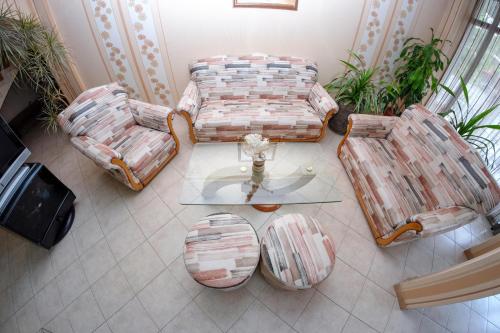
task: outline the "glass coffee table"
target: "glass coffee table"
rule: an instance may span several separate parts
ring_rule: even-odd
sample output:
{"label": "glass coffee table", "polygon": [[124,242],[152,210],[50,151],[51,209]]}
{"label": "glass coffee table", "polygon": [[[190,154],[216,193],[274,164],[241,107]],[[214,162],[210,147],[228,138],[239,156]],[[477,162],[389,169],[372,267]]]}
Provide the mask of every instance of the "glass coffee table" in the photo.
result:
{"label": "glass coffee table", "polygon": [[284,204],[300,204],[334,202],[341,202],[341,197],[335,187],[335,167],[327,160],[320,144],[316,143],[272,143],[270,148],[266,153],[264,172],[253,172],[252,167],[252,158],[245,153],[240,143],[196,143],[194,147],[185,178],[179,203],[186,205],[251,205],[255,208],[262,211],[274,211]]}

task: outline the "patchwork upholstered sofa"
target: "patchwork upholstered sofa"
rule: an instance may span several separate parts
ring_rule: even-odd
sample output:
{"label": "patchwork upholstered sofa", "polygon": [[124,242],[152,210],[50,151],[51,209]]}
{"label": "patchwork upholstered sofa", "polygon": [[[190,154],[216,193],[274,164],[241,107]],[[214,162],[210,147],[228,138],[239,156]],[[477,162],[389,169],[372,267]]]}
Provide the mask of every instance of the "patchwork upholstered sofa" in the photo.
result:
{"label": "patchwork upholstered sofa", "polygon": [[116,83],[93,88],[82,93],[58,116],[58,121],[63,130],[71,136],[71,143],[82,153],[109,172],[113,176],[133,190],[140,190],[149,183],[156,174],[177,154],[179,147],[178,140],[173,130],[172,123],[173,112],[171,108],[145,103],[128,98],[126,91]]}
{"label": "patchwork upholstered sofa", "polygon": [[198,60],[190,65],[191,79],[176,109],[186,118],[189,125],[191,142],[240,141],[245,134],[258,133],[275,141],[318,141],[323,137],[328,120],[339,109],[335,102],[317,81],[318,77],[317,65],[312,61],[303,58],[291,57],[281,57],[255,54],[241,57],[219,56]]}
{"label": "patchwork upholstered sofa", "polygon": [[352,114],[349,119],[349,129],[338,148],[338,154],[354,187],[358,199],[378,245],[385,246],[454,229],[472,221],[481,214],[485,214],[500,201],[500,189],[477,153],[458,134],[446,120],[418,105],[409,108],[400,117],[390,117]]}

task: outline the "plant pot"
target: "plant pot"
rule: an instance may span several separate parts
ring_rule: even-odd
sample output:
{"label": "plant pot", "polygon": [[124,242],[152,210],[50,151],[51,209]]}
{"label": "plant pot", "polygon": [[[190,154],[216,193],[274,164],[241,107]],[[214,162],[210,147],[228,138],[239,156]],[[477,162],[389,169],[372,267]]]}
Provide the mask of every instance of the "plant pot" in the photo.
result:
{"label": "plant pot", "polygon": [[346,133],[348,125],[348,118],[350,114],[355,113],[354,106],[350,105],[339,105],[339,109],[337,113],[330,119],[328,123],[328,127],[333,131],[338,134],[344,135]]}

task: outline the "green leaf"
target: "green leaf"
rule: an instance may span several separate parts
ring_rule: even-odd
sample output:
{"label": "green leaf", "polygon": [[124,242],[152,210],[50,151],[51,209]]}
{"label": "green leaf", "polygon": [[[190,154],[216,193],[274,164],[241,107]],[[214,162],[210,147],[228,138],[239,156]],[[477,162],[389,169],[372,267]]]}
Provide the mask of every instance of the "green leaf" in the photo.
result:
{"label": "green leaf", "polygon": [[462,77],[460,77],[460,86],[464,95],[464,97],[466,101],[467,107],[469,104],[469,96],[467,87]]}
{"label": "green leaf", "polygon": [[454,92],[448,87],[443,84],[439,84],[440,87],[442,88],[449,94],[453,97],[455,98],[456,97]]}

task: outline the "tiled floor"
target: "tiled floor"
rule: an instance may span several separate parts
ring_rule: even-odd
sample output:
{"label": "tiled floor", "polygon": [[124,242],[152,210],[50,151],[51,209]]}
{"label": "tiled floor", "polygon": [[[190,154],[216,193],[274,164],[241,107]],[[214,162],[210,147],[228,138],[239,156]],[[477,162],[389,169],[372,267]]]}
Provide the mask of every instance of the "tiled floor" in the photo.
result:
{"label": "tiled floor", "polygon": [[340,137],[331,133],[322,141],[325,151],[331,155],[331,167],[336,169],[338,189],[343,194],[343,203],[286,206],[271,214],[261,213],[249,207],[234,207],[229,210],[244,216],[262,233],[267,222],[282,214],[298,211],[317,216],[336,242],[337,258],[333,274],[317,288],[301,292],[286,292],[273,289],[257,273],[246,287],[230,293],[213,291],[196,284],[186,274],[181,253],[184,238],[188,227],[201,216],[228,208],[209,206],[182,206],[176,203],[191,150],[184,121],[178,118],[174,121],[181,138],[181,152],[143,192],[134,193],[115,181],[71,147],[64,136],[50,136],[36,129],[23,139],[33,151],[33,159],[43,162],[77,194],[77,218],[71,232],[63,241],[50,251],[39,248],[8,232],[0,230],[0,333],[35,332],[42,327],[53,333],[108,332],[120,333],[179,332],[355,332],[500,332],[500,295],[469,302],[414,311],[400,311],[391,285],[403,279],[439,270],[464,260],[463,249],[490,236],[486,221],[479,221],[450,233],[382,250],[375,245],[351,186],[335,154]]}

